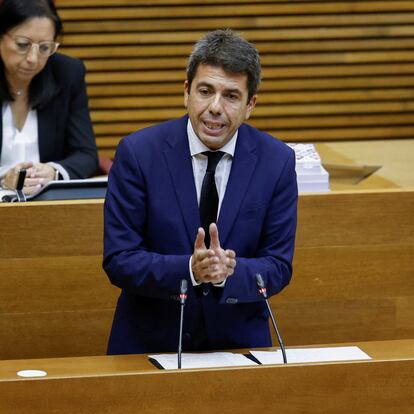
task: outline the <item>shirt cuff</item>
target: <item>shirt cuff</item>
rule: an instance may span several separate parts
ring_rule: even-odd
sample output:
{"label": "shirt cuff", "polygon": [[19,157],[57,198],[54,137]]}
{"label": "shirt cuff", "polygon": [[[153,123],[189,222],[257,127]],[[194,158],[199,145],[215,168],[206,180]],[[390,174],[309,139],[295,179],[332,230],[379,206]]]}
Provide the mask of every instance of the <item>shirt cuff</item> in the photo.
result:
{"label": "shirt cuff", "polygon": [[224,288],[225,284],[227,279],[225,279],[225,280],[219,283],[215,284],[213,284],[214,287],[223,288]]}
{"label": "shirt cuff", "polygon": [[68,181],[66,180],[70,180],[70,177],[68,173],[61,165],[54,162],[48,162],[47,164],[54,168],[61,176],[63,180]]}
{"label": "shirt cuff", "polygon": [[202,283],[197,282],[194,277],[192,270],[192,255],[190,256],[189,265],[189,272],[191,281],[193,286],[198,286]]}

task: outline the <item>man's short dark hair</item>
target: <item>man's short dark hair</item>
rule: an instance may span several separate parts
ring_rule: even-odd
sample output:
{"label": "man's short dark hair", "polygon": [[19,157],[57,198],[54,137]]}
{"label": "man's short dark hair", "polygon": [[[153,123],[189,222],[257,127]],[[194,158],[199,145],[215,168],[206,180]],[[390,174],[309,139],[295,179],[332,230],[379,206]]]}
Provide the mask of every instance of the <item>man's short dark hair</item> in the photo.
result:
{"label": "man's short dark hair", "polygon": [[189,90],[197,71],[199,65],[203,64],[220,67],[226,72],[232,73],[247,74],[248,98],[248,102],[258,91],[261,78],[261,67],[259,53],[253,45],[243,38],[229,29],[217,30],[208,33],[200,40],[195,45],[188,62],[187,69],[187,78]]}

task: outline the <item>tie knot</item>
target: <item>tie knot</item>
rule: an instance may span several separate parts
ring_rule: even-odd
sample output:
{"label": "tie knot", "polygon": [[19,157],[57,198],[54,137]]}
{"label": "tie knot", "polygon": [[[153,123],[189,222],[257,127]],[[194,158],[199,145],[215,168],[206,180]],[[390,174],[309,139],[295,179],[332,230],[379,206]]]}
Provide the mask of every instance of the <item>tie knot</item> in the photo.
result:
{"label": "tie knot", "polygon": [[208,164],[207,169],[206,171],[210,172],[214,172],[219,162],[225,153],[221,151],[216,151],[214,152],[210,151],[207,151],[202,153],[208,157]]}

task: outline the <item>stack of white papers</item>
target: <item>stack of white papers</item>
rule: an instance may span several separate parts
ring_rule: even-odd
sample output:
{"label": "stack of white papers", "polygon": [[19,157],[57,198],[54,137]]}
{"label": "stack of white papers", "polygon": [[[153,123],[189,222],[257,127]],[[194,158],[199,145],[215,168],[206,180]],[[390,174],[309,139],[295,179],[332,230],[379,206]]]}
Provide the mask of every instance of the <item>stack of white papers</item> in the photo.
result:
{"label": "stack of white papers", "polygon": [[300,144],[292,143],[288,145],[295,151],[296,159],[296,169],[298,189],[299,192],[325,191],[329,191],[329,173],[323,168],[320,157],[313,144]]}
{"label": "stack of white papers", "polygon": [[[286,349],[287,363],[301,363],[324,362],[355,360],[364,360],[371,359],[368,355],[359,348],[355,346],[349,346],[345,347],[335,347],[313,348],[308,348]],[[261,364],[279,364],[283,363],[283,358],[281,350],[274,351],[249,351]]]}
{"label": "stack of white papers", "polygon": [[[215,352],[213,353],[201,353],[203,354],[183,353],[182,356],[181,365],[183,369],[196,368],[207,368],[241,366],[257,365],[256,363],[245,356],[241,354],[226,352]],[[165,369],[178,369],[178,363],[177,354],[160,354],[158,355],[149,355],[148,357],[156,361]]]}
{"label": "stack of white papers", "polygon": [[[302,348],[292,348],[286,349],[287,363],[303,363],[326,362],[342,361],[363,360],[368,360],[372,358],[356,346],[347,346],[345,347]],[[192,369],[205,368],[228,367],[258,365],[253,361],[241,354],[226,352],[216,352],[212,353],[182,353],[182,368],[185,369],[194,368]],[[281,350],[279,349],[275,351],[250,351],[250,354],[263,365],[270,364],[283,364],[283,358]],[[159,365],[165,369],[177,369],[178,365],[177,354],[159,354],[157,355],[149,355],[148,357],[156,361]]]}

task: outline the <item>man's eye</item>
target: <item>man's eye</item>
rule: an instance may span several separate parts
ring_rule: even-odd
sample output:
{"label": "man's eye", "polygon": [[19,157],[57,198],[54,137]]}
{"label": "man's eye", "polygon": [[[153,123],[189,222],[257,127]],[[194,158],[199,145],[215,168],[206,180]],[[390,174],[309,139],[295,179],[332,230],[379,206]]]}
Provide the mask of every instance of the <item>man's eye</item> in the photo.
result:
{"label": "man's eye", "polygon": [[239,97],[235,94],[227,94],[226,97],[228,100],[233,101],[237,100],[238,98]]}
{"label": "man's eye", "polygon": [[199,92],[202,96],[208,96],[209,94],[209,90],[207,89],[200,89]]}

